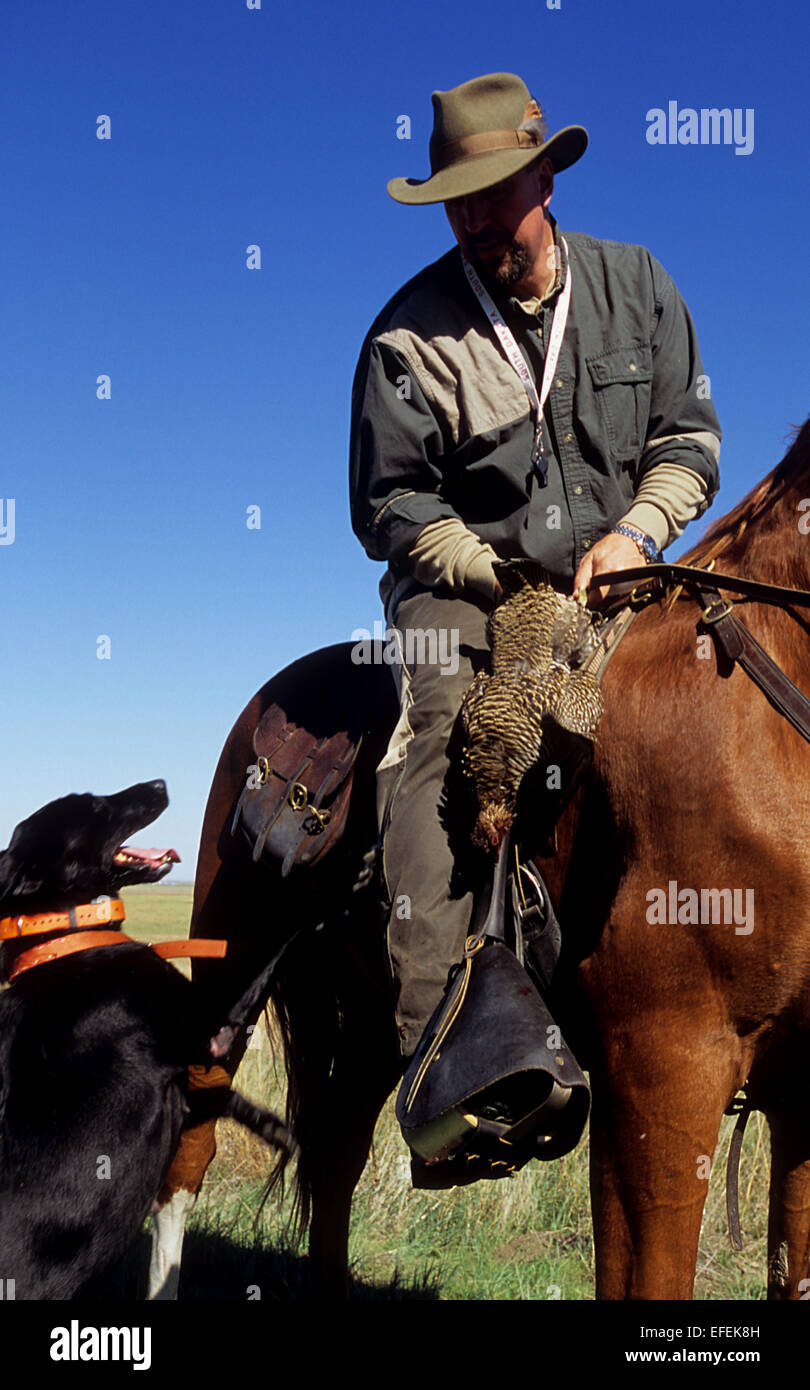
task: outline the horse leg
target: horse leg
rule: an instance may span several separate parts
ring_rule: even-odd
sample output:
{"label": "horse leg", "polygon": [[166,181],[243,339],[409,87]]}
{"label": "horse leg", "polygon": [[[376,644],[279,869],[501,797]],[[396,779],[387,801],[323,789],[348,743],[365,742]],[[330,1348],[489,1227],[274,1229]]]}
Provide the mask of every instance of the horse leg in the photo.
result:
{"label": "horse leg", "polygon": [[[341,994],[342,1026],[329,1076],[293,1073],[299,1090],[296,1112],[296,1132],[301,1148],[299,1163],[302,1190],[309,1195],[311,1216],[309,1233],[310,1293],[315,1298],[344,1299],[348,1296],[348,1246],[353,1193],[367,1162],[378,1116],[400,1073],[399,1051],[386,974],[370,977],[363,972],[353,980],[344,978]],[[377,951],[366,954],[365,966],[373,961]]]}
{"label": "horse leg", "polygon": [[310,1291],[313,1298],[344,1299],[348,1296],[349,1231],[353,1194],[369,1156],[376,1121],[392,1085],[392,1078],[361,1078],[360,1067],[362,1059],[359,1055],[354,1066],[332,1080],[330,1103],[319,1119],[328,1123],[329,1131],[324,1127],[311,1159],[309,1174],[312,1207],[309,1237]]}
{"label": "horse leg", "polygon": [[810,1298],[810,1169],[810,1117],[797,1110],[767,1112],[771,1135],[771,1168],[768,1237],[768,1298],[775,1300]]}
{"label": "horse leg", "polygon": [[647,1030],[645,1056],[634,1055],[614,1037],[612,1053],[604,1070],[591,1073],[595,1107],[591,1127],[591,1181],[596,1263],[596,1298],[601,1299],[689,1300],[692,1293],[701,1223],[711,1165],[722,1115],[734,1088],[736,1070],[730,1045],[672,1049],[673,1037],[678,1037],[679,1023],[671,1019],[670,1027]]}

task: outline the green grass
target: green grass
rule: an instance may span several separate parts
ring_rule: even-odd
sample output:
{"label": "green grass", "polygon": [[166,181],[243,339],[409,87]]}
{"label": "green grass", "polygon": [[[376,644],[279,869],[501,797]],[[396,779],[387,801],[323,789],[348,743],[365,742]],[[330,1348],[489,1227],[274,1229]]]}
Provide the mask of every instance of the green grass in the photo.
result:
{"label": "green grass", "polygon": [[139,940],[173,939],[187,936],[191,912],[192,885],[187,883],[164,883],[152,885],[146,884],[123,889],[121,894],[126,910],[126,923],[123,930]]}
{"label": "green grass", "polygon": [[[358,1187],[354,1205],[350,1249],[354,1298],[441,1300],[593,1299],[593,1254],[588,1183],[587,1141],[575,1153],[549,1165],[533,1164],[509,1178],[440,1193],[411,1190],[407,1149],[393,1117],[393,1097],[384,1109],[376,1130],[373,1151]],[[288,1241],[290,1201],[273,1194],[257,1218],[270,1158],[261,1142],[228,1121],[218,1128],[218,1153],[209,1170],[191,1222],[181,1284],[181,1298],[248,1298],[248,1288],[258,1287],[264,1300],[300,1298],[306,1288],[306,1259]],[[768,1143],[764,1118],[756,1113],[748,1124],[741,1162],[740,1189],[743,1251],[730,1250],[725,1209],[725,1157],[734,1120],[724,1119],[705,1210],[695,1289],[696,1300],[753,1300],[765,1297],[765,1240],[767,1221]],[[142,940],[186,935],[190,912],[191,886],[166,884],[125,891],[129,930]],[[237,1075],[237,1085],[247,1095],[283,1113],[285,1092],[273,1040],[259,1027]]]}

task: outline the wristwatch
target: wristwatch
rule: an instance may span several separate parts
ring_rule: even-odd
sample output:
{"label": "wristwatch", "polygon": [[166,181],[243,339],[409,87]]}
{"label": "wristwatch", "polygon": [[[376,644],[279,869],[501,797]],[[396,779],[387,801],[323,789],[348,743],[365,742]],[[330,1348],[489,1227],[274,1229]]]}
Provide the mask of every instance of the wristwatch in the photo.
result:
{"label": "wristwatch", "polygon": [[626,523],[619,523],[612,528],[611,533],[620,534],[626,536],[634,542],[645,559],[647,563],[654,563],[662,558],[653,538],[639,529]]}

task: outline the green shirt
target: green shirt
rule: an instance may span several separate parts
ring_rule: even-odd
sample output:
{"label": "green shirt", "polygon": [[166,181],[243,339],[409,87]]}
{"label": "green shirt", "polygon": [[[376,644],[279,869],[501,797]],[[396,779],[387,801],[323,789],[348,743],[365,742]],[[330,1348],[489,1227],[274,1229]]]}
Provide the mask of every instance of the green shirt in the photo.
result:
{"label": "green shirt", "polygon": [[[568,587],[583,554],[625,514],[645,474],[662,461],[686,467],[705,480],[708,503],[717,491],[720,427],[709,396],[691,317],[668,274],[646,249],[567,232],[572,292],[565,335],[544,414],[545,483],[530,461],[535,428],[527,396],[467,281],[456,247],[407,283],[378,316],[365,341],[354,380],[350,458],[351,522],[370,557],[388,562],[395,576],[406,575],[408,551],[424,526],[443,517],[457,517],[503,558],[524,556],[542,564],[558,587]],[[557,296],[570,270],[563,247],[556,286],[533,314],[505,296],[494,296],[539,386]]]}

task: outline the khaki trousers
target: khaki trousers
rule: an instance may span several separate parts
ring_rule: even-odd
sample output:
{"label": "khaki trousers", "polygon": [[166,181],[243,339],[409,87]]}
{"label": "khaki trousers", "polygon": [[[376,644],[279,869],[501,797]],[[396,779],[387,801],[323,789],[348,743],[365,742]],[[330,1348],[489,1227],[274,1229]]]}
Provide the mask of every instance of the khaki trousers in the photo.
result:
{"label": "khaki trousers", "polygon": [[387,895],[389,956],[397,990],[397,1020],[403,1057],[411,1056],[430,1017],[442,997],[450,968],[461,958],[471,916],[474,887],[484,869],[483,857],[468,842],[472,822],[470,793],[461,797],[454,746],[460,734],[455,726],[462,699],[475,674],[487,661],[486,621],[491,605],[413,586],[398,603],[395,591],[388,621],[397,634],[401,660],[392,667],[400,688],[400,719],[377,777],[384,891]]}

